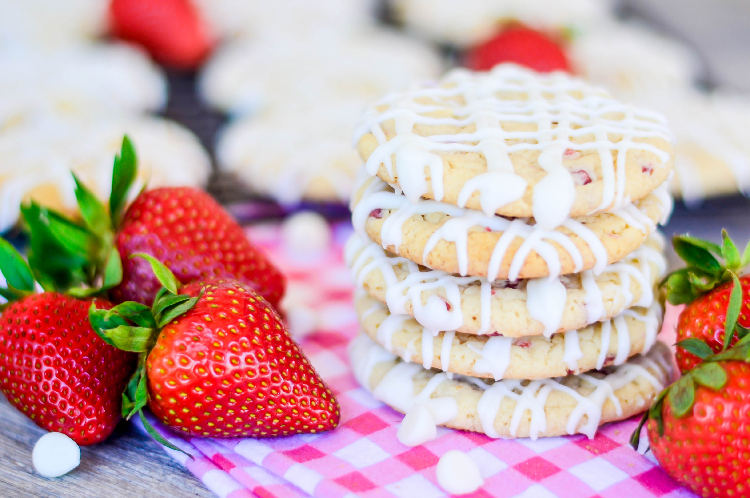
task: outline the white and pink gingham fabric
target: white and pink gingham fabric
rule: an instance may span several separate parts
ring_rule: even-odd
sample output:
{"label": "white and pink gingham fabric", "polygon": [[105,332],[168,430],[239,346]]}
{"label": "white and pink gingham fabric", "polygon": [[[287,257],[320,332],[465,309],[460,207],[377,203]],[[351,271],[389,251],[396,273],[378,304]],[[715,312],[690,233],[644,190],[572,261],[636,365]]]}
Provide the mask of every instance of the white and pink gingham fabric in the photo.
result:
{"label": "white and pink gingham fabric", "polygon": [[376,400],[356,382],[348,365],[347,344],[359,329],[351,298],[352,286],[349,273],[343,262],[342,245],[351,228],[342,223],[334,228],[335,243],[326,255],[304,261],[289,252],[283,245],[278,226],[266,226],[249,229],[250,237],[267,251],[288,276],[290,292],[295,300],[301,300],[320,315],[319,330],[305,337],[301,344],[307,355],[338,398],[342,412],[340,427],[329,433],[274,439],[183,439],[157,424],[158,431],[195,458],[165,449],[219,497],[293,498],[307,496],[319,498],[361,497],[436,498],[448,495],[437,484],[436,465],[441,455],[452,448],[467,452],[479,466],[485,481],[482,488],[468,496],[475,498],[609,498],[638,497],[685,498],[695,496],[681,487],[661,469],[650,454],[643,456],[629,448],[628,440],[637,423],[637,418],[603,427],[593,441],[581,436],[539,439],[495,440],[483,435],[440,428],[437,440],[412,448],[402,445],[396,438],[397,426],[402,416]]}

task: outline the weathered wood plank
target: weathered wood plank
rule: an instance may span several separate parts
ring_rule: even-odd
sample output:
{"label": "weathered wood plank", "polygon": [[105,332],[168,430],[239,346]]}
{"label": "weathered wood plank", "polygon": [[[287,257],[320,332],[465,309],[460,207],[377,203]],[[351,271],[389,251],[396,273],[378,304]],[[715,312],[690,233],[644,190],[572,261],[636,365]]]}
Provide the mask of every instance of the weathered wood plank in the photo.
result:
{"label": "weathered wood plank", "polygon": [[201,483],[169,457],[156,443],[129,424],[122,423],[108,441],[98,445],[82,448],[81,465],[68,475],[57,479],[48,479],[35,474],[31,461],[33,445],[44,432],[16,410],[0,394],[0,496],[19,498],[53,497],[58,498],[124,498],[165,496],[171,498],[205,497],[209,498],[213,496]]}

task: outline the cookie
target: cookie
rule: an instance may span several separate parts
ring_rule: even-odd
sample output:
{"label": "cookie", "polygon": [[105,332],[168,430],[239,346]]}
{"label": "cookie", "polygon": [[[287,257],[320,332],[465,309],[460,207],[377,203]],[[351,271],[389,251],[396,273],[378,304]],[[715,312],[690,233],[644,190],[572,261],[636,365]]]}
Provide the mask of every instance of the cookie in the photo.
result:
{"label": "cookie", "polygon": [[629,357],[646,352],[652,347],[661,328],[662,307],[656,301],[648,308],[633,308],[612,319],[590,325],[581,329],[555,334],[548,338],[541,336],[512,338],[499,335],[480,336],[439,329],[429,331],[408,315],[391,314],[384,304],[358,289],[355,305],[363,331],[387,350],[408,361],[447,372],[481,378],[506,379],[537,379],[564,376],[624,363]]}
{"label": "cookie", "polygon": [[434,424],[481,433],[494,438],[547,437],[581,433],[593,439],[598,427],[606,423],[625,419],[646,410],[660,391],[671,381],[674,369],[670,349],[658,341],[647,355],[635,356],[620,366],[606,367],[600,371],[549,379],[488,381],[472,377],[454,376],[451,380],[445,372],[424,369],[420,364],[404,362],[361,333],[350,346],[350,358],[357,380],[378,399],[398,411],[407,414],[416,407],[429,406]]}
{"label": "cookie", "polygon": [[0,128],[4,129],[44,115],[91,117],[116,115],[146,111],[158,111],[167,104],[167,83],[163,72],[141,51],[127,44],[106,44],[102,43],[70,47],[49,53],[25,46],[15,46],[0,51],[0,64],[3,68],[3,76],[0,80]]}
{"label": "cookie", "polygon": [[249,189],[258,194],[272,198],[283,204],[293,204],[302,201],[335,202],[346,203],[352,192],[356,172],[361,163],[349,140],[350,124],[361,108],[357,103],[342,103],[330,106],[323,112],[312,111],[288,112],[273,111],[233,121],[220,133],[216,149],[217,163],[220,170],[233,175]]}
{"label": "cookie", "polygon": [[350,34],[369,27],[376,21],[375,13],[377,5],[375,0],[328,0],[324,2],[311,2],[307,0],[275,0],[271,2],[258,2],[243,0],[195,0],[195,4],[210,23],[215,32],[222,34],[225,38],[242,37],[252,37],[256,39],[280,33],[304,34],[312,41],[325,36]]}
{"label": "cookie", "polygon": [[[591,83],[602,86],[617,97],[629,101],[638,101],[639,97],[669,93],[679,89],[687,89],[692,85],[698,74],[700,65],[696,53],[680,41],[668,38],[658,33],[652,28],[645,27],[635,23],[612,22],[603,24],[599,27],[573,39],[570,44],[568,52],[576,73]],[[678,124],[667,116],[671,127]]]}
{"label": "cookie", "polygon": [[598,276],[591,271],[557,277],[513,282],[503,280],[492,283],[482,277],[462,277],[423,267],[409,260],[389,254],[378,245],[353,233],[345,247],[345,259],[353,274],[357,287],[362,287],[373,297],[386,304],[391,313],[412,315],[421,325],[431,330],[452,330],[470,334],[487,335],[500,334],[507,337],[545,335],[578,329],[593,323],[611,318],[632,307],[649,307],[653,301],[653,288],[666,272],[667,264],[663,254],[664,238],[656,231],[644,244],[619,262],[608,266]]}
{"label": "cookie", "polygon": [[646,197],[612,212],[564,220],[563,225],[548,231],[527,219],[509,219],[430,200],[423,200],[414,205],[379,178],[360,175],[360,182],[351,202],[353,226],[360,236],[371,239],[387,250],[422,265],[454,274],[512,280],[563,275],[593,269],[598,275],[609,264],[619,261],[639,247],[655,230],[657,224],[665,222],[671,212],[673,202],[663,184]]}
{"label": "cookie", "polygon": [[104,34],[107,27],[107,18],[108,2],[101,0],[67,0],[62,2],[51,0],[0,0],[0,47],[25,45],[52,51],[58,50],[62,47],[88,42]]}
{"label": "cookie", "polygon": [[41,204],[70,215],[75,214],[77,207],[71,170],[102,199],[108,199],[111,187],[112,164],[115,154],[119,152],[123,136],[126,132],[133,142],[139,159],[139,177],[131,193],[134,197],[147,182],[149,187],[189,185],[187,186],[205,186],[211,171],[210,158],[196,137],[188,130],[179,124],[159,118],[147,117],[129,117],[91,120],[58,119],[48,118],[22,126],[13,127],[0,134],[0,155],[4,160],[0,167],[0,195],[4,201],[0,209],[0,232],[10,229],[19,219],[19,206],[22,201],[33,199]]}
{"label": "cookie", "polygon": [[496,34],[503,24],[518,22],[542,31],[557,33],[569,30],[584,32],[612,15],[612,1],[602,0],[567,0],[563,2],[556,0],[527,0],[516,2],[499,2],[495,0],[472,0],[468,2],[456,2],[452,0],[390,0],[395,18],[406,26],[406,28],[434,41],[461,46],[468,46],[480,43]]}
{"label": "cookie", "polygon": [[311,42],[310,37],[286,33],[254,39],[236,41],[221,47],[205,66],[200,76],[198,87],[200,95],[210,106],[235,115],[240,115],[289,107],[291,112],[313,110],[318,113],[323,121],[331,118],[327,115],[329,107],[336,108],[340,102],[355,102],[359,107],[356,113],[346,116],[345,126],[349,127],[344,139],[351,140],[351,127],[356,121],[362,108],[374,100],[417,81],[437,78],[444,69],[439,54],[433,47],[386,30],[363,30],[359,33],[345,38],[322,36]]}
{"label": "cookie", "polygon": [[461,69],[452,70],[437,84],[421,84],[385,97],[366,110],[355,133],[359,153],[366,162],[365,170],[398,188],[413,203],[425,198],[513,218],[533,217],[538,225],[548,230],[560,225],[569,217],[578,217],[616,210],[645,197],[668,178],[673,168],[672,138],[664,118],[657,113],[622,104],[600,89],[563,73],[540,74],[513,64],[502,64],[487,72],[473,72]]}
{"label": "cookie", "polygon": [[750,99],[740,95],[733,96],[720,92],[705,93],[694,90],[676,91],[655,95],[644,101],[665,114],[669,119],[676,138],[676,149],[675,180],[671,182],[674,194],[682,199],[689,206],[698,206],[703,199],[725,195],[748,194],[750,190],[750,114]]}

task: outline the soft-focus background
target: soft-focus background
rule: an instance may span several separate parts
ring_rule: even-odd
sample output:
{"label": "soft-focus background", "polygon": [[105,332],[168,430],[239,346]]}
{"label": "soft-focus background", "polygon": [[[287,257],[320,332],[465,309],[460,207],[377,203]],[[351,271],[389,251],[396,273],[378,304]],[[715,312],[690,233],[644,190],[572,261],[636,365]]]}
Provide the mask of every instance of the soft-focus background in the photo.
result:
{"label": "soft-focus background", "polygon": [[[666,113],[677,139],[675,194],[681,198],[665,234],[688,232],[717,240],[723,226],[739,241],[750,239],[750,204],[743,194],[750,191],[750,1],[741,0],[270,0],[0,0],[0,231],[23,243],[18,204],[30,198],[75,216],[71,168],[103,198],[108,197],[112,159],[124,132],[132,136],[141,161],[141,182],[151,185],[192,185],[205,187],[244,223],[275,220],[302,210],[315,210],[336,221],[348,217],[346,204],[359,160],[349,140],[362,107],[383,95],[419,80],[435,79],[508,28],[522,24],[540,33],[562,49],[572,72],[606,88],[619,98]],[[158,483],[160,496],[213,496],[147,439],[124,424],[107,444],[84,449],[83,466],[74,474],[54,483],[30,475],[29,449],[42,432],[0,401],[0,487],[9,496],[99,496],[106,487],[128,496],[148,496]]]}

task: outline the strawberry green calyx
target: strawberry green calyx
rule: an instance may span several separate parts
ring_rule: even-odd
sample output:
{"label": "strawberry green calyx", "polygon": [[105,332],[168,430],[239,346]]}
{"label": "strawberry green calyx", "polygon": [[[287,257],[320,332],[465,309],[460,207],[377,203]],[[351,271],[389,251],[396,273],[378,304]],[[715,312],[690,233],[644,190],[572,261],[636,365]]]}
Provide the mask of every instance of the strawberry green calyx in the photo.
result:
{"label": "strawberry green calyx", "polygon": [[31,268],[21,255],[9,242],[4,239],[0,238],[0,271],[6,280],[7,288],[0,288],[0,296],[4,297],[8,302],[20,299],[34,293],[36,288],[36,282]]}
{"label": "strawberry green calyx", "polygon": [[686,373],[677,381],[659,394],[650,408],[644,415],[629,441],[634,449],[638,449],[641,429],[649,418],[656,421],[659,435],[664,435],[663,415],[663,406],[665,402],[670,404],[675,417],[682,418],[692,413],[696,386],[703,386],[714,391],[718,391],[724,388],[729,380],[721,362],[736,361],[750,363],[750,336],[744,328],[740,334],[741,338],[734,346],[715,355],[707,344],[697,339],[689,339],[678,342],[677,346],[687,350],[702,359],[702,363]]}
{"label": "strawberry green calyx", "polygon": [[81,216],[81,221],[74,221],[33,201],[21,207],[22,216],[26,224],[30,239],[29,262],[38,282],[45,290],[66,292],[76,297],[87,297],[109,290],[122,281],[122,265],[119,254],[114,242],[115,232],[121,219],[127,198],[137,173],[137,160],[131,140],[125,135],[122,144],[120,154],[115,157],[109,209],[73,174],[75,185],[75,193]]}
{"label": "strawberry green calyx", "polygon": [[741,255],[735,243],[729,238],[727,231],[722,229],[722,245],[685,235],[676,236],[672,239],[675,252],[687,263],[685,267],[669,274],[661,283],[667,288],[667,299],[672,305],[687,304],[718,286],[731,280],[737,280],[737,274],[750,263],[750,242],[745,248]]}
{"label": "strawberry green calyx", "polygon": [[132,301],[122,303],[108,310],[100,309],[93,302],[89,312],[89,319],[94,330],[105,342],[121,350],[139,353],[138,366],[123,393],[122,406],[122,417],[128,420],[138,413],[142,423],[151,436],[166,447],[182,452],[157,433],[145,417],[142,410],[149,402],[146,361],[162,328],[194,307],[202,296],[193,297],[179,294],[179,282],[171,271],[163,264],[148,254],[136,254],[130,257],[141,257],[149,262],[155,275],[163,286],[157,295],[151,307]]}

